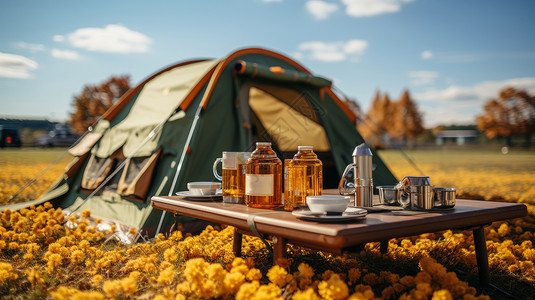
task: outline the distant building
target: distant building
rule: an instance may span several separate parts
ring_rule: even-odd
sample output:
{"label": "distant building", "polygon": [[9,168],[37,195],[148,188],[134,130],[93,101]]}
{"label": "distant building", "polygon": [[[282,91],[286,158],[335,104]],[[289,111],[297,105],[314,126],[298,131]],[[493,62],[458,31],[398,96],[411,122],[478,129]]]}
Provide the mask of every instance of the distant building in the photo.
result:
{"label": "distant building", "polygon": [[[61,125],[60,123],[47,120],[43,118],[19,117],[12,117],[0,116],[0,128],[2,128],[2,132],[0,134],[0,147],[9,146],[14,146],[18,147],[23,146],[34,146],[37,144],[35,133],[50,132],[56,129],[57,126]],[[12,141],[12,143],[7,143],[8,141]]]}
{"label": "distant building", "polygon": [[437,145],[442,145],[448,143],[455,143],[458,145],[463,145],[465,144],[474,143],[479,133],[475,130],[442,130],[435,135],[435,140]]}
{"label": "distant building", "polygon": [[53,122],[46,119],[34,118],[27,118],[19,117],[21,118],[11,117],[0,117],[0,125],[7,127],[13,128],[20,129],[28,128],[36,130],[50,131],[53,130],[58,122]]}

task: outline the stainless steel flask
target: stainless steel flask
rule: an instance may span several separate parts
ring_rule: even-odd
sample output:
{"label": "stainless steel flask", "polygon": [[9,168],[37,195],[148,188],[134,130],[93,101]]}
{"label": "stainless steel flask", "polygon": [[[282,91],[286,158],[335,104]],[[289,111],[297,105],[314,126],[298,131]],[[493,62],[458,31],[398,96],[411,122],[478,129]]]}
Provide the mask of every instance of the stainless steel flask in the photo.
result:
{"label": "stainless steel flask", "polygon": [[373,205],[373,180],[372,173],[373,169],[372,160],[372,154],[371,150],[367,144],[363,143],[355,148],[352,155],[353,157],[353,163],[347,166],[341,179],[339,185],[339,194],[346,195],[355,194],[355,206],[372,207]]}

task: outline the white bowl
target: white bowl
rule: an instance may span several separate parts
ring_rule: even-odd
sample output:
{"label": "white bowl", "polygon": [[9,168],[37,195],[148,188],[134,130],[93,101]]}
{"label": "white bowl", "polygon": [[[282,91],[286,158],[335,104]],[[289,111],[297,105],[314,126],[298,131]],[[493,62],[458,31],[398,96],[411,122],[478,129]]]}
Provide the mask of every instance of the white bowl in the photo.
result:
{"label": "white bowl", "polygon": [[187,185],[189,191],[191,195],[215,195],[218,189],[222,188],[221,187],[221,183],[219,182],[189,182]]}
{"label": "white bowl", "polygon": [[340,213],[344,212],[347,208],[350,202],[350,198],[351,197],[347,196],[321,195],[323,196],[307,196],[307,204],[311,212],[318,213],[333,212]]}

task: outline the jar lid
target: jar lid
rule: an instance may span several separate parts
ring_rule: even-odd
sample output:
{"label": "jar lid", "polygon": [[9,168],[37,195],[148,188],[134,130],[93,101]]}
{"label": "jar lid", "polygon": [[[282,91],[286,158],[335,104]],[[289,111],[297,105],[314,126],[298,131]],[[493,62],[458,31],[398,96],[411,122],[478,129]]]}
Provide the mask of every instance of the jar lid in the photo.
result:
{"label": "jar lid", "polygon": [[256,145],[258,147],[271,147],[271,144],[273,143],[269,142],[257,142]]}
{"label": "jar lid", "polygon": [[304,150],[308,150],[312,151],[313,150],[313,146],[298,146],[298,149],[299,151]]}

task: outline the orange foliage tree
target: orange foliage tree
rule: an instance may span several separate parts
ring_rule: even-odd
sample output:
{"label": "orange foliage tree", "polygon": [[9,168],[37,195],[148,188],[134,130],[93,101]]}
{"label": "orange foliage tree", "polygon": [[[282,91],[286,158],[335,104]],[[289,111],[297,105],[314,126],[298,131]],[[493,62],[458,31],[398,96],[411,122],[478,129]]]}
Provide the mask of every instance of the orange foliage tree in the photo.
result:
{"label": "orange foliage tree", "polygon": [[531,96],[525,90],[517,90],[511,87],[507,87],[500,91],[497,99],[491,99],[486,102],[483,107],[483,114],[477,116],[477,123],[478,129],[484,132],[487,137],[491,138],[500,137],[504,137],[508,146],[512,144],[511,138],[515,135],[524,135],[526,139],[526,146],[530,146],[532,133],[535,131],[535,96]]}
{"label": "orange foliage tree", "polygon": [[113,76],[98,85],[86,85],[80,94],[74,96],[72,105],[75,111],[70,114],[70,119],[68,122],[74,132],[78,134],[82,134],[103,114],[130,88],[130,78],[127,74],[122,76]]}
{"label": "orange foliage tree", "polygon": [[400,99],[395,104],[394,110],[393,110],[390,124],[388,131],[393,138],[400,138],[405,140],[409,138],[414,138],[422,134],[425,130],[422,124],[422,118],[415,103],[411,98],[408,90],[404,90]]}
{"label": "orange foliage tree", "polygon": [[391,101],[387,93],[381,94],[378,90],[367,113],[368,120],[363,121],[365,126],[359,127],[359,132],[367,137],[373,134],[381,137],[385,132],[391,137],[401,139],[415,138],[425,131],[422,120],[421,114],[419,113],[416,105],[411,98],[408,90],[405,89],[398,101]]}

